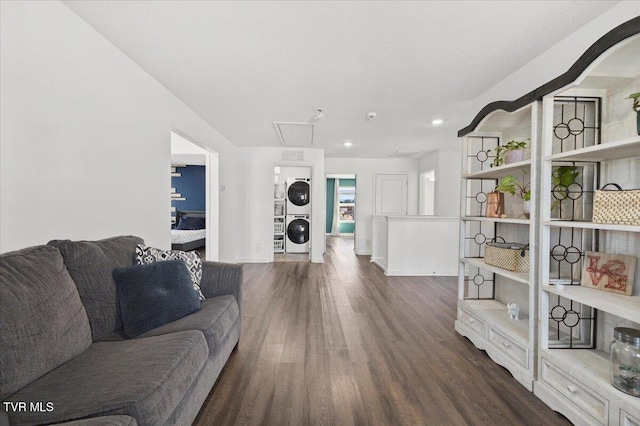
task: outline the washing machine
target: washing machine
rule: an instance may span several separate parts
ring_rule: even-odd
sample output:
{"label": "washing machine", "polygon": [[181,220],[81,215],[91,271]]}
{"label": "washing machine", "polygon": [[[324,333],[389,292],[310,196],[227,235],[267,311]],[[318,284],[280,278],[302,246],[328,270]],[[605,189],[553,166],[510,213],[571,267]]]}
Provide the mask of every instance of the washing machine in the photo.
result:
{"label": "washing machine", "polygon": [[285,248],[285,252],[290,253],[308,253],[309,251],[310,231],[311,233],[309,215],[287,215],[286,220],[286,228],[285,232],[286,236]]}
{"label": "washing machine", "polygon": [[287,195],[287,215],[311,215],[310,184],[310,178],[286,178],[287,187],[286,191]]}

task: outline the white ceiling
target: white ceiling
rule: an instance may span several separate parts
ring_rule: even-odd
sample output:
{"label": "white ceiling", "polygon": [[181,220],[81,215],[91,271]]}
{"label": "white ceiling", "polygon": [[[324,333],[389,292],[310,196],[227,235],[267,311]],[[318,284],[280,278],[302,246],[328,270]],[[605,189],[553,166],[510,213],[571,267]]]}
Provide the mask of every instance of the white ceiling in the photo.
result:
{"label": "white ceiling", "polygon": [[[237,146],[281,146],[272,122],[311,122],[317,108],[324,108],[324,116],[314,128],[314,147],[324,148],[328,157],[387,157],[397,151],[428,151],[456,142],[456,132],[473,118],[461,113],[467,103],[534,58],[617,3],[608,1],[281,1],[64,1],[68,6]],[[443,118],[446,123],[436,128],[430,123],[433,118]],[[366,120],[367,112],[376,111],[375,120]],[[349,149],[341,145],[348,139],[354,143]]]}

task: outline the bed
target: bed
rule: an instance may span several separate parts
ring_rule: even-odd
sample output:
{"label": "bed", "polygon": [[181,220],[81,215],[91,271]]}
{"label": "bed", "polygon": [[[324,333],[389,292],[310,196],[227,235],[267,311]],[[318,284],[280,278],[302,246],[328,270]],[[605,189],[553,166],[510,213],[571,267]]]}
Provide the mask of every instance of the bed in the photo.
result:
{"label": "bed", "polygon": [[172,238],[172,250],[191,251],[205,247],[206,239],[205,211],[176,211],[176,227],[171,230]]}

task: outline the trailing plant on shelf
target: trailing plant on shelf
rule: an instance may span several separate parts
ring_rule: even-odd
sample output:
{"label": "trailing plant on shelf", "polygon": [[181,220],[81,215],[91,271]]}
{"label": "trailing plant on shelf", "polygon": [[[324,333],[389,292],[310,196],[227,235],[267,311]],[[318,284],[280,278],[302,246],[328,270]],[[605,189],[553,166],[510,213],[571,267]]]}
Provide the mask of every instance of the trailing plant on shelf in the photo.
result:
{"label": "trailing plant on shelf", "polygon": [[633,100],[632,109],[636,112],[640,112],[640,92],[636,93],[634,93],[628,96],[627,99],[631,99]]}
{"label": "trailing plant on shelf", "polygon": [[[529,139],[521,141],[513,140],[504,145],[499,145],[494,149],[495,157],[491,163],[490,167],[496,167],[518,161],[522,161],[524,152],[523,150],[527,148],[527,142]],[[514,153],[519,151],[523,154],[518,158],[514,157]],[[489,150],[488,153],[492,153],[492,150]]]}
{"label": "trailing plant on shelf", "polygon": [[525,170],[522,170],[523,174],[523,183],[520,183],[517,178],[511,175],[504,176],[500,181],[495,190],[499,192],[508,193],[511,195],[515,195],[523,200],[523,213],[525,218],[529,219],[531,194],[530,183],[524,183],[524,175],[526,175]]}
{"label": "trailing plant on shelf", "polygon": [[530,183],[525,184],[521,184],[518,179],[511,175],[507,175],[502,178],[496,188],[496,191],[506,193],[517,196],[524,201],[530,201],[531,196],[530,187]]}
{"label": "trailing plant on shelf", "polygon": [[553,186],[552,191],[554,195],[554,200],[550,209],[553,210],[558,207],[563,199],[568,199],[570,192],[570,186],[575,182],[579,172],[578,168],[574,166],[561,166],[552,171],[552,180]]}

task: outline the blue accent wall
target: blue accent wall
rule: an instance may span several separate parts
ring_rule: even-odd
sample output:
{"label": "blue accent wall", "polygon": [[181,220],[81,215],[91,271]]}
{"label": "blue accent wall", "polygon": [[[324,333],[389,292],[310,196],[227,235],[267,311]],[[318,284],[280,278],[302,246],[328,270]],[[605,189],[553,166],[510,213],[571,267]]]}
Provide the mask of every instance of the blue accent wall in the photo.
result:
{"label": "blue accent wall", "polygon": [[[180,173],[181,177],[171,177],[171,186],[176,189],[177,194],[178,193],[187,200],[182,201],[172,200],[171,205],[181,211],[205,211],[206,205],[206,195],[205,191],[206,185],[205,170],[205,166],[189,165],[183,167],[177,167],[176,172]],[[174,211],[171,216],[175,216]]]}

